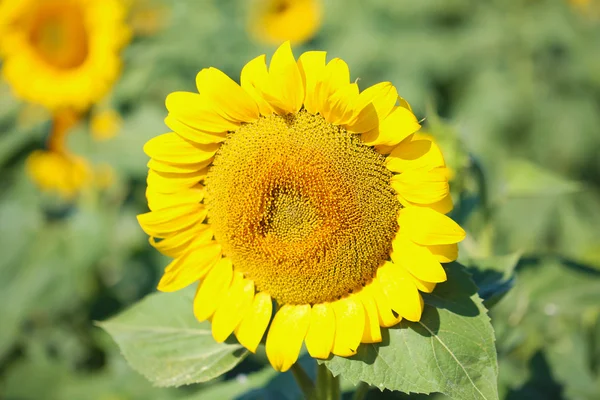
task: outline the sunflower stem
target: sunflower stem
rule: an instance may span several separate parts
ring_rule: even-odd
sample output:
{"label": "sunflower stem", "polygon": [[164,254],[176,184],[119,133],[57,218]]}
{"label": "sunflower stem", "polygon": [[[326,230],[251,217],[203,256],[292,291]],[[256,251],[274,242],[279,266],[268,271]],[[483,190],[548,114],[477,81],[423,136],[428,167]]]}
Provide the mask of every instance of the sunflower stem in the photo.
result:
{"label": "sunflower stem", "polygon": [[314,399],[315,390],[315,386],[313,382],[306,372],[299,363],[294,363],[290,369],[295,379],[303,394],[306,399]]}
{"label": "sunflower stem", "polygon": [[364,400],[370,388],[370,385],[366,383],[361,381],[356,389],[352,398],[354,400]]}
{"label": "sunflower stem", "polygon": [[317,400],[340,400],[340,387],[339,376],[335,378],[324,364],[317,364],[317,377],[316,392],[314,398]]}

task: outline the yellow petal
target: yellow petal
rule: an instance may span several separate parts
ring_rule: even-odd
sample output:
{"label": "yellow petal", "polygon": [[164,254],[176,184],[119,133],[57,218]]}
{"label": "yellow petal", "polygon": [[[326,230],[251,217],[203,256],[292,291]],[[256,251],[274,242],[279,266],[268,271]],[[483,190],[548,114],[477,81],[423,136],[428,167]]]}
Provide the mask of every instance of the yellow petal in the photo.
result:
{"label": "yellow petal", "polygon": [[360,300],[355,295],[351,295],[343,298],[332,303],[335,315],[336,324],[334,341],[332,353],[339,356],[347,357],[355,354],[362,338],[365,324],[365,313],[364,308]]}
{"label": "yellow petal", "polygon": [[187,250],[188,246],[199,244],[207,244],[211,241],[214,234],[209,225],[205,224],[199,224],[180,231],[176,232],[168,237],[158,241],[153,237],[149,237],[150,244],[162,253],[171,257],[178,257]]}
{"label": "yellow petal", "polygon": [[290,42],[286,41],[275,52],[271,60],[269,68],[269,86],[268,93],[270,98],[267,99],[271,104],[280,114],[295,113],[299,111],[303,104],[304,100],[304,88],[302,78],[297,64],[292,52]]}
{"label": "yellow petal", "polygon": [[401,204],[405,207],[412,207],[412,206],[429,208],[439,213],[446,214],[453,210],[453,203],[451,193],[448,193],[442,200],[429,204],[421,204],[408,201],[399,194],[397,197]]}
{"label": "yellow petal", "polygon": [[230,286],[233,276],[233,269],[231,260],[227,258],[221,258],[215,265],[206,276],[204,280],[199,285],[194,299],[193,308],[194,314],[198,321],[204,321],[211,317],[223,299]]}
{"label": "yellow petal", "polygon": [[395,146],[377,145],[374,146],[374,147],[376,151],[383,155],[387,155],[391,153],[394,150]]}
{"label": "yellow petal", "polygon": [[315,88],[314,106],[316,112],[321,112],[329,106],[329,98],[332,94],[346,86],[350,83],[350,77],[348,65],[342,60],[336,57],[327,64],[323,73],[317,81]]}
{"label": "yellow petal", "polygon": [[151,158],[147,164],[148,168],[158,172],[174,173],[178,173],[182,174],[191,173],[197,172],[205,168],[211,164],[213,160],[213,158],[208,159],[208,160],[196,163],[184,164],[178,164],[170,163]]}
{"label": "yellow petal", "polygon": [[378,145],[395,146],[412,134],[418,131],[421,127],[417,119],[413,113],[404,107],[399,106],[394,108],[388,116],[380,122],[379,126],[369,131],[361,136],[362,140],[367,144],[372,145]]}
{"label": "yellow petal", "polygon": [[436,258],[440,263],[448,263],[454,261],[458,258],[458,246],[455,242],[454,244],[436,245],[430,245],[426,246],[429,250]]}
{"label": "yellow petal", "polygon": [[394,108],[398,98],[398,94],[396,88],[389,82],[380,82],[362,91],[357,103],[357,109],[361,109],[368,104],[373,104],[381,121],[382,120],[387,117]]}
{"label": "yellow petal", "polygon": [[166,106],[171,116],[179,120],[189,126],[204,131],[218,133],[236,130],[240,123],[225,117],[224,112],[216,108],[215,104],[211,103],[208,97],[196,93],[184,92],[175,92],[168,95],[166,99]]}
{"label": "yellow petal", "polygon": [[385,262],[383,266],[378,269],[377,276],[385,294],[388,299],[393,310],[407,320],[415,322],[420,320],[423,308],[423,300],[417,289],[411,276],[401,268],[389,262]]}
{"label": "yellow petal", "polygon": [[449,193],[449,185],[443,168],[437,168],[430,171],[418,170],[409,170],[403,173],[393,176],[390,183],[397,193],[410,202],[424,204],[430,204],[438,202],[445,198]]}
{"label": "yellow petal", "polygon": [[357,294],[364,307],[365,313],[365,324],[361,342],[364,343],[377,343],[382,341],[381,331],[379,321],[379,315],[376,303],[369,290],[363,290]]}
{"label": "yellow petal", "polygon": [[403,318],[399,315],[394,315],[389,301],[383,290],[378,278],[374,278],[363,290],[367,290],[371,295],[377,305],[379,322],[380,326],[387,327],[392,327],[399,323]]}
{"label": "yellow petal", "polygon": [[204,277],[219,260],[221,256],[221,246],[216,243],[212,242],[208,244],[203,244],[196,247],[189,248],[188,252],[179,257],[174,260],[166,267],[165,272],[158,285],[157,289],[163,292],[171,292],[179,290]]}
{"label": "yellow petal", "polygon": [[258,105],[261,114],[266,116],[271,115],[274,111],[270,105],[263,97],[261,93],[265,91],[268,85],[268,72],[266,64],[266,55],[261,55],[248,62],[243,68],[241,72],[241,79],[240,79],[242,88],[251,95]]}
{"label": "yellow petal", "polygon": [[437,283],[446,281],[447,277],[444,269],[427,247],[418,245],[405,237],[405,235],[400,234],[392,241],[393,249],[391,256],[394,264],[404,268],[416,277],[424,281]]}
{"label": "yellow petal", "polygon": [[168,115],[164,121],[169,128],[185,139],[200,144],[206,144],[219,143],[225,140],[227,136],[225,132],[216,133],[204,131],[193,127],[186,124],[172,115]]}
{"label": "yellow petal", "polygon": [[423,281],[411,274],[415,285],[419,291],[427,293],[432,293],[435,288],[437,284],[438,283]]}
{"label": "yellow petal", "polygon": [[150,236],[159,237],[165,237],[164,235],[184,229],[190,226],[203,221],[207,213],[206,207],[201,204],[183,204],[180,205],[149,212],[137,216],[138,221],[143,230]]}
{"label": "yellow petal", "polygon": [[318,80],[325,71],[326,52],[322,51],[310,51],[302,54],[298,60],[298,65],[300,73],[301,74],[305,89],[305,96],[304,105],[306,110],[310,113],[315,114],[317,113],[315,100],[316,92],[316,85]]}
{"label": "yellow petal", "polygon": [[386,165],[391,171],[401,173],[413,169],[424,169],[428,170],[439,167],[445,167],[445,162],[440,149],[435,143],[427,140],[414,140],[410,137],[400,143],[390,154],[386,159]]}
{"label": "yellow petal", "polygon": [[390,113],[397,101],[398,97],[396,88],[389,82],[382,82],[368,88],[361,92],[357,100],[354,113],[355,120],[346,127],[350,132],[362,133],[370,131],[376,128]]}
{"label": "yellow petal", "polygon": [[448,244],[457,243],[463,240],[466,235],[465,231],[455,222],[450,218],[429,208],[419,207],[407,207],[400,210],[398,220],[400,231],[413,241],[419,244],[426,245]]}
{"label": "yellow petal", "polygon": [[321,111],[322,114],[328,122],[338,125],[344,125],[351,120],[353,113],[353,104],[356,100],[359,94],[358,84],[354,83],[351,83],[340,89],[331,95],[328,102]]}
{"label": "yellow petal", "polygon": [[333,346],[335,331],[335,315],[332,306],[327,303],[313,305],[311,312],[311,316],[309,328],[305,340],[306,347],[310,355],[314,358],[319,358],[324,359],[328,358]]}
{"label": "yellow petal", "polygon": [[217,110],[222,110],[231,120],[245,122],[253,122],[257,120],[259,116],[259,110],[257,105],[253,98],[241,87],[224,73],[216,68],[211,67],[203,69],[197,74],[196,81],[197,87],[201,95],[205,95]]}
{"label": "yellow petal", "polygon": [[285,372],[297,361],[302,344],[308,330],[311,317],[311,309],[310,305],[290,305],[288,304],[281,307],[277,312],[270,326],[266,341],[266,353],[269,360],[274,369],[281,372]]}
{"label": "yellow petal", "polygon": [[164,162],[178,164],[191,164],[203,162],[213,157],[220,145],[216,144],[210,144],[206,145],[196,144],[185,139],[175,133],[167,133],[156,137],[147,142],[144,147],[144,152],[150,157]]}
{"label": "yellow petal", "polygon": [[412,109],[409,103],[403,98],[399,96],[398,98],[400,106],[401,106],[407,109],[412,112]]}
{"label": "yellow petal", "polygon": [[190,173],[169,173],[151,170],[148,171],[147,183],[149,187],[151,187],[152,191],[163,193],[174,193],[188,189],[197,186],[199,182],[203,181],[208,171],[208,167],[201,170]]}
{"label": "yellow petal", "polygon": [[171,193],[169,194],[156,191],[151,187],[147,187],[146,192],[146,196],[150,210],[154,211],[179,205],[198,203],[203,199],[206,190],[201,186],[196,186],[194,187],[188,188],[176,193]]}
{"label": "yellow petal", "polygon": [[233,279],[231,285],[223,297],[212,318],[212,333],[215,340],[219,343],[224,342],[240,323],[252,305],[254,297],[254,285],[253,281],[245,279],[240,272],[234,272]]}
{"label": "yellow petal", "polygon": [[270,295],[264,292],[260,292],[255,295],[252,305],[243,318],[241,322],[235,330],[235,334],[241,344],[253,353],[255,353],[260,342],[269,323],[272,313],[272,301]]}

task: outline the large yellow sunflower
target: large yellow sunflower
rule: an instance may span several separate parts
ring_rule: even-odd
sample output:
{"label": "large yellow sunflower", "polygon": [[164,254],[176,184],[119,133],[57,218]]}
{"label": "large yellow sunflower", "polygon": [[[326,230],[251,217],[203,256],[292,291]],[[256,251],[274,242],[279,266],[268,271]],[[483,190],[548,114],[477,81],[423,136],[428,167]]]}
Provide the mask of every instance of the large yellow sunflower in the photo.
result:
{"label": "large yellow sunflower", "polygon": [[52,110],[64,108],[85,109],[106,94],[118,76],[120,69],[119,51],[129,38],[129,32],[124,22],[125,10],[119,0],[2,0],[0,4],[0,55],[3,59],[2,73],[17,95],[26,100],[43,105]]}
{"label": "large yellow sunflower", "polygon": [[326,52],[305,52],[296,62],[288,41],[276,50],[267,69],[264,54],[250,61],[241,72],[241,87],[216,68],[203,69],[197,76],[198,93],[176,92],[167,96],[167,125],[174,131],[149,140],[144,149],[150,157],[147,196],[150,212],[137,216],[152,245],[175,260],[168,265],[157,289],[170,293],[199,281],[193,307],[197,320],[211,319],[214,338],[221,343],[233,333],[244,347],[254,352],[267,330],[266,353],[273,367],[284,372],[297,360],[303,341],[313,358],[354,355],[360,343],[381,342],[381,327],[391,327],[403,319],[419,321],[424,306],[420,292],[431,292],[437,283],[447,280],[441,263],[457,259],[457,244],[466,233],[445,214],[452,208],[444,159],[435,142],[414,138],[420,126],[408,105],[389,82],[379,83],[359,93],[357,84],[351,82],[347,63],[337,58],[326,63]]}
{"label": "large yellow sunflower", "polygon": [[251,4],[248,22],[249,30],[256,39],[267,43],[278,44],[289,39],[292,43],[301,43],[311,39],[322,25],[322,0],[254,0]]}

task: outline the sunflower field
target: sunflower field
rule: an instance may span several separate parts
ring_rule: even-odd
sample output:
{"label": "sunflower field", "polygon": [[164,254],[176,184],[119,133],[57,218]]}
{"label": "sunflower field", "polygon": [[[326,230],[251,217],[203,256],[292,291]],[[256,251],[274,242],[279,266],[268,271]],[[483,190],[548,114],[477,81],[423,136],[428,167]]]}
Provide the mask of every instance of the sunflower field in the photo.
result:
{"label": "sunflower field", "polygon": [[594,0],[37,0],[0,0],[0,399],[12,400],[435,399],[600,400],[600,2]]}

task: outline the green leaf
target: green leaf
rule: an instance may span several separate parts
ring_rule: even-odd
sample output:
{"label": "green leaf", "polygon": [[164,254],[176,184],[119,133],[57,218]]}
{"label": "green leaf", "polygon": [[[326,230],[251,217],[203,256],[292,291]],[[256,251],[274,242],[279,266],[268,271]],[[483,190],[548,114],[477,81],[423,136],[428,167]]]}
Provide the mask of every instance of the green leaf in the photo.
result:
{"label": "green leaf", "polygon": [[546,350],[549,364],[552,367],[555,378],[564,387],[566,398],[581,399],[597,399],[600,394],[600,377],[596,376],[595,371],[591,371],[589,358],[590,350],[584,332],[579,331],[575,331],[568,334],[566,334],[555,342],[548,345]]}
{"label": "green leaf", "polygon": [[[501,361],[501,378],[505,386],[522,394],[521,399],[535,398],[525,390],[533,386],[539,388],[548,387],[548,381],[553,381],[555,386],[562,386],[565,394],[560,398],[595,399],[600,398],[600,378],[598,371],[595,350],[600,340],[593,338],[593,331],[600,308],[600,275],[597,270],[552,257],[525,259],[518,269],[518,278],[514,289],[494,308],[492,313],[497,339],[497,345]],[[507,362],[519,369],[529,369],[529,382],[524,385],[507,374]],[[543,357],[546,379],[538,375],[542,369],[537,358]],[[549,397],[541,395],[536,398],[545,399]],[[527,376],[522,370],[518,375]],[[557,396],[556,390],[549,392]]]}
{"label": "green leaf", "polygon": [[[277,376],[277,372],[269,366],[257,372],[247,375],[241,374],[232,379],[217,383],[190,396],[185,398],[185,400],[220,399],[236,399],[241,397],[245,400],[251,400],[255,394],[257,398],[268,393],[267,389],[265,388],[272,379]],[[292,391],[297,391],[292,385]]]}
{"label": "green leaf", "polygon": [[432,294],[423,296],[426,304],[421,321],[415,323],[403,321],[394,327],[383,331],[383,342],[378,344],[364,344],[360,346],[356,355],[349,358],[335,356],[324,362],[334,375],[342,374],[345,378],[356,383],[363,381],[379,388],[406,392],[425,393],[440,392],[456,399],[498,399],[497,384],[497,364],[493,330],[485,308],[476,292],[476,287],[459,264],[453,263],[447,267],[448,281],[439,285]]}
{"label": "green leaf", "polygon": [[566,194],[582,190],[580,183],[568,180],[550,171],[525,160],[513,159],[508,162],[506,166],[506,190],[509,197],[533,197]]}
{"label": "green leaf", "polygon": [[487,257],[483,258],[477,257],[473,257],[464,262],[472,276],[474,282],[478,288],[478,294],[483,299],[485,307],[489,309],[501,300],[514,285],[515,281],[515,269],[521,256],[520,252],[508,255]]}
{"label": "green leaf", "polygon": [[152,294],[114,318],[98,324],[113,337],[131,366],[158,386],[177,386],[207,381],[219,376],[235,367],[248,353],[240,344],[232,340],[222,343],[215,342],[211,334],[211,328],[208,322],[199,323],[194,317],[192,311],[192,293],[190,289],[174,293],[158,293]]}

